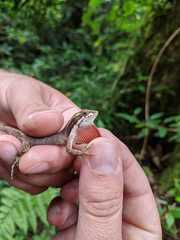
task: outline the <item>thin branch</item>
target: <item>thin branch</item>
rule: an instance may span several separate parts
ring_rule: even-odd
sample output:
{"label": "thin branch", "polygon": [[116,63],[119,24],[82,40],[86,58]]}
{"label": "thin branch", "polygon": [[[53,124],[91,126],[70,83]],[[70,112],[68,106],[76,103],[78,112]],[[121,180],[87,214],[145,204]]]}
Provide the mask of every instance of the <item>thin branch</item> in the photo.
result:
{"label": "thin branch", "polygon": [[[150,106],[151,90],[153,79],[155,73],[157,69],[157,67],[159,63],[162,56],[166,49],[176,37],[180,32],[180,27],[179,27],[172,33],[163,46],[160,50],[154,62],[151,70],[149,76],[147,83],[146,93],[145,98],[145,121],[147,121],[149,119],[150,115]],[[150,131],[148,129],[148,132],[144,140],[140,154],[140,158],[141,160],[143,159],[146,152],[147,144],[148,144],[149,136]]]}

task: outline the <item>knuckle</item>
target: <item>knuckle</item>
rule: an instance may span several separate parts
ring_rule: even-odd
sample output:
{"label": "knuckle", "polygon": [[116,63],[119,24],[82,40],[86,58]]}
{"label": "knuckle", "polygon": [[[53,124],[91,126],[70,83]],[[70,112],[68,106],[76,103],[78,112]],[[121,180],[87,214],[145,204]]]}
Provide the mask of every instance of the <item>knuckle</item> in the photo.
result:
{"label": "knuckle", "polygon": [[89,214],[93,215],[97,217],[106,217],[114,215],[121,210],[122,202],[121,196],[120,196],[119,192],[116,192],[111,194],[97,193],[91,194],[91,196],[87,198],[89,199],[84,199],[84,205],[86,205],[85,208]]}

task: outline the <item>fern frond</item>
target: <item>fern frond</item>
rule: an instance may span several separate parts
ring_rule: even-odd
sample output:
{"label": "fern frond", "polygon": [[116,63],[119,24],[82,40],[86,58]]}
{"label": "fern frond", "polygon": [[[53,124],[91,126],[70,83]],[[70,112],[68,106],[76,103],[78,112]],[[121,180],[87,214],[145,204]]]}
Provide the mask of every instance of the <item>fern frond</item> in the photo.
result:
{"label": "fern frond", "polygon": [[28,233],[32,233],[36,235],[38,230],[36,229],[41,222],[42,228],[47,229],[48,227],[46,216],[47,207],[50,202],[57,194],[57,190],[53,189],[49,189],[49,190],[36,196],[32,196],[28,194],[16,189],[12,187],[4,187],[0,192],[0,240],[8,240],[21,239],[21,237],[17,238],[16,237],[19,231],[21,233],[22,239],[27,239]]}

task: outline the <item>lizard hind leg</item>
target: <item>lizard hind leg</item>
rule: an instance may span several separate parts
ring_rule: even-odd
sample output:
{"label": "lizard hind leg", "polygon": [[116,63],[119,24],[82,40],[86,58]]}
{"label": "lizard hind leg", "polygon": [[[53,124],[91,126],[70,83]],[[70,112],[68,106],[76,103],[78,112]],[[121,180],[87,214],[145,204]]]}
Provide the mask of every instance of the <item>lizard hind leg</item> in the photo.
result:
{"label": "lizard hind leg", "polygon": [[71,154],[74,155],[82,155],[83,153],[80,149],[70,148],[67,146],[66,147],[66,151]]}
{"label": "lizard hind leg", "polygon": [[20,160],[20,158],[18,155],[15,160],[11,166],[11,171],[10,176],[12,181],[14,178],[15,173],[15,169],[18,165]]}
{"label": "lizard hind leg", "polygon": [[69,152],[74,155],[82,156],[83,155],[92,155],[90,154],[89,154],[88,149],[89,151],[90,146],[87,144],[73,144],[73,145]]}

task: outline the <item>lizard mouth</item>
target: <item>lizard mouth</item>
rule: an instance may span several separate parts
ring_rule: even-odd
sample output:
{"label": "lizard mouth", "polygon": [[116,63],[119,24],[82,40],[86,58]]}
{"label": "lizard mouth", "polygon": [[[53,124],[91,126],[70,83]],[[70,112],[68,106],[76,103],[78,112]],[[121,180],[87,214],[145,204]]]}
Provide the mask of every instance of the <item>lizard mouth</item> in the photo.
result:
{"label": "lizard mouth", "polygon": [[92,125],[86,128],[79,128],[77,131],[77,137],[76,142],[77,144],[81,144],[83,143],[87,144],[92,141],[92,140],[96,138],[101,137],[99,130],[97,129],[95,125]]}

